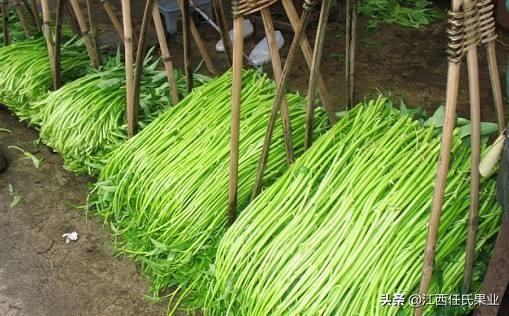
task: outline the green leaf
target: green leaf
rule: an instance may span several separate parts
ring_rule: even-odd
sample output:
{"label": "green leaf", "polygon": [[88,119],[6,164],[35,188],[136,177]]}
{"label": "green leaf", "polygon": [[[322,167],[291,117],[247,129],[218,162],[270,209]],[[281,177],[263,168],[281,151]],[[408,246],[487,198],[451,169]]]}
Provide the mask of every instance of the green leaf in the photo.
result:
{"label": "green leaf", "polygon": [[14,195],[14,196],[11,203],[10,202],[10,207],[13,208],[17,206],[21,200],[21,196],[17,195]]}
{"label": "green leaf", "polygon": [[122,82],[123,82],[123,79],[119,78],[112,78],[110,79],[100,80],[98,84],[101,89],[106,89],[116,87],[120,87]]}

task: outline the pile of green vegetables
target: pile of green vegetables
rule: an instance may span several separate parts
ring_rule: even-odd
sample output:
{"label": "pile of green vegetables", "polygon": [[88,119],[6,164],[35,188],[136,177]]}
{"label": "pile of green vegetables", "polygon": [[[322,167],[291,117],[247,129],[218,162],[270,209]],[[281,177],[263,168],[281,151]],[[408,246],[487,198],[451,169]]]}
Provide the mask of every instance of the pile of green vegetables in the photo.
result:
{"label": "pile of green vegetables", "polygon": [[[42,126],[41,135],[43,142],[62,154],[66,168],[76,173],[88,173],[94,176],[106,162],[108,154],[127,140],[126,95],[125,69],[118,53],[116,58],[110,59],[103,69],[91,73],[66,85],[55,92],[51,92],[45,100],[32,105],[33,118],[32,123]],[[157,69],[159,62],[149,54],[144,63],[144,69],[141,81],[139,121],[139,129],[142,129],[162,112],[170,106],[170,88],[167,80],[166,73]],[[179,78],[178,85],[180,96],[185,95],[185,83]],[[199,85],[206,78],[195,75],[196,81],[195,85]]]}
{"label": "pile of green vegetables", "polygon": [[[24,31],[23,26],[14,7],[11,7],[9,11],[8,18],[9,36],[9,40],[10,44],[27,39],[27,37]],[[30,26],[29,30],[32,35],[32,37],[38,33],[33,23],[28,26]],[[3,33],[0,29],[0,47],[4,46]],[[31,22],[33,22],[30,18],[29,20]],[[1,25],[1,20],[0,23]]]}
{"label": "pile of green vegetables", "polygon": [[[115,151],[102,171],[97,185],[91,196],[91,203],[95,203],[98,211],[110,225],[118,240],[118,248],[141,263],[144,271],[152,278],[153,293],[157,296],[163,289],[178,285],[185,289],[181,297],[186,297],[189,308],[201,307],[203,303],[193,299],[203,298],[208,288],[205,281],[211,276],[209,269],[214,257],[217,244],[227,228],[231,102],[232,73],[228,72],[222,76],[195,90],[176,107],[165,112],[139,134]],[[242,102],[240,130],[239,177],[238,198],[240,210],[248,204],[275,93],[274,83],[260,72],[246,71],[243,75]],[[286,168],[281,122],[277,122],[263,184],[270,184],[282,174]],[[296,95],[288,95],[296,155],[303,152],[305,118],[304,99]],[[317,109],[317,131],[323,130],[326,124],[324,113]]]}
{"label": "pile of green vegetables", "polygon": [[[410,307],[383,306],[380,298],[385,294],[404,293],[408,296],[417,292],[422,271],[423,257],[440,143],[433,126],[424,127],[418,122],[386,105],[383,98],[363,104],[350,111],[327,133],[323,136],[280,178],[247,207],[220,242],[213,270],[216,284],[211,289],[206,304],[208,314],[221,315],[392,315],[408,314]],[[449,174],[437,248],[435,275],[429,293],[461,293],[459,288],[464,270],[466,240],[470,199],[470,149],[456,136],[453,148],[453,158]],[[495,199],[495,179],[483,179],[481,189],[480,218],[476,248],[479,259],[487,259],[491,246],[490,239],[497,231],[501,214]],[[476,269],[476,285],[482,273],[479,265]],[[451,310],[445,310],[446,315],[456,314]],[[430,313],[434,305],[430,305],[426,312]]]}
{"label": "pile of green vegetables", "polygon": [[367,28],[376,28],[379,23],[383,23],[394,24],[406,27],[419,28],[426,26],[444,15],[439,11],[433,8],[432,7],[433,2],[426,0],[362,0],[359,4],[359,14],[369,17],[367,24]]}
{"label": "pile of green vegetables", "polygon": [[[36,39],[32,40],[22,41],[0,48],[0,102],[6,105],[19,116],[21,120],[29,120],[33,115],[30,102],[37,101],[43,99],[52,86],[52,78],[50,64],[44,39]],[[61,58],[61,67],[62,81],[67,82],[78,78],[86,73],[89,61],[86,51],[80,41],[75,40],[71,40],[62,45]]]}

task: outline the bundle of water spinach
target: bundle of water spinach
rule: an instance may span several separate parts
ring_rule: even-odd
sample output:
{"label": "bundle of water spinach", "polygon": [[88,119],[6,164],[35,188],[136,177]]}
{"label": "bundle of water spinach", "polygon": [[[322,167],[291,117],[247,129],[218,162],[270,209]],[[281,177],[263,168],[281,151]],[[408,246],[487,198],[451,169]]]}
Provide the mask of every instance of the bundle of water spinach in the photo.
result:
{"label": "bundle of water spinach", "polygon": [[[153,279],[152,287],[155,295],[165,288],[176,286],[185,290],[180,294],[186,298],[188,308],[201,307],[208,288],[207,281],[212,275],[210,270],[217,244],[227,228],[232,73],[228,72],[194,91],[176,107],[168,110],[134,138],[114,152],[101,174],[96,188],[90,198],[118,237],[118,247],[141,263],[144,271]],[[248,204],[275,93],[274,83],[263,74],[247,70],[243,75],[240,133],[239,176],[238,198],[240,210]],[[277,121],[264,182],[269,185],[286,170],[281,122]],[[296,95],[288,95],[296,155],[303,153],[305,117],[304,99]],[[317,133],[325,128],[326,122],[323,111],[317,110]]]}
{"label": "bundle of water spinach", "polygon": [[[50,93],[46,99],[32,105],[33,112],[40,115],[33,115],[32,123],[42,126],[41,135],[43,142],[63,155],[66,168],[76,173],[87,173],[91,175],[97,174],[105,164],[110,153],[127,140],[126,95],[125,70],[119,54],[115,58],[111,58],[100,71],[93,71],[87,75],[68,84],[57,91]],[[138,119],[139,131],[147,125],[166,109],[171,106],[170,89],[165,72],[158,69],[159,61],[149,53],[146,58],[141,81],[139,118]],[[186,93],[184,81],[176,71],[178,94],[183,97]],[[196,74],[195,86],[199,86],[207,78]]]}
{"label": "bundle of water spinach", "polygon": [[[0,48],[0,102],[7,106],[18,115],[21,120],[26,120],[30,121],[34,114],[30,102],[39,101],[44,98],[52,86],[52,78],[50,64],[48,57],[48,53],[44,39],[35,39],[33,40],[22,41]],[[89,60],[85,49],[80,40],[73,39],[63,44],[61,54],[61,66],[62,82],[69,82],[84,75],[87,71]]]}
{"label": "bundle of water spinach", "polygon": [[[407,298],[418,291],[440,145],[434,126],[426,127],[385,104],[386,100],[381,98],[352,109],[328,132],[324,135],[278,180],[247,207],[220,242],[213,270],[216,284],[211,287],[206,305],[208,314],[219,315],[410,315],[412,308],[381,304],[384,294],[391,298],[396,293],[404,293]],[[448,178],[438,240],[435,273],[429,293],[459,293],[465,264],[465,255],[470,199],[470,148],[462,143],[457,130],[453,147],[453,158]],[[493,237],[498,230],[501,212],[495,200],[495,180],[491,178],[482,180],[478,238],[476,246],[478,261],[474,282],[475,290],[482,276],[483,264],[489,256]],[[430,304],[425,313],[430,314],[438,306]],[[444,315],[453,315],[458,311],[443,310]]]}

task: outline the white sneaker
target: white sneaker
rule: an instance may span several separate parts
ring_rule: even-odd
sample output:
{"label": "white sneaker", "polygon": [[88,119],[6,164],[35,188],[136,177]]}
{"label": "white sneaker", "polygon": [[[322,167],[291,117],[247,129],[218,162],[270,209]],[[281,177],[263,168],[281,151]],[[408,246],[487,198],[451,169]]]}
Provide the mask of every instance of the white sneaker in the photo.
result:
{"label": "white sneaker", "polygon": [[[252,23],[251,23],[249,19],[245,19],[244,22],[244,38],[247,38],[251,36],[254,32],[254,27]],[[216,43],[216,47],[215,47],[217,52],[224,52],[224,44],[222,40],[220,40]],[[229,31],[229,36],[231,41],[233,42],[234,34],[232,33],[234,33],[233,29]]]}
{"label": "white sneaker", "polygon": [[[250,53],[249,58],[258,66],[268,63],[271,59],[267,38],[266,37],[260,41]],[[275,37],[276,45],[277,49],[281,49],[284,45],[284,38],[280,31],[275,31],[274,35]]]}

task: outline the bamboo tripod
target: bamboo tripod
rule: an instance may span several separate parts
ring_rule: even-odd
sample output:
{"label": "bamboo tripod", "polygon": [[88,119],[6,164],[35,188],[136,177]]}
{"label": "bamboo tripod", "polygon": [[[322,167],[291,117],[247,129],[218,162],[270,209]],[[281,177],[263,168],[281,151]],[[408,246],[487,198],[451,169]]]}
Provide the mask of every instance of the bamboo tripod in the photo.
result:
{"label": "bamboo tripod", "polygon": [[[452,0],[452,10],[449,13],[449,27],[448,31],[449,43],[448,53],[449,57],[447,90],[446,97],[446,108],[438,168],[435,183],[435,188],[424,256],[424,261],[422,277],[419,292],[422,296],[426,294],[430,284],[433,272],[437,238],[443,204],[446,180],[450,161],[453,132],[455,127],[460,65],[462,58],[466,54],[469,82],[470,104],[472,130],[471,137],[472,152],[471,157],[471,202],[466,255],[466,265],[464,279],[464,289],[467,293],[470,289],[475,252],[475,245],[478,222],[479,196],[479,185],[480,177],[479,173],[480,151],[480,100],[477,47],[479,43],[486,45],[487,55],[498,124],[500,132],[505,128],[502,96],[495,52],[495,24],[493,16],[493,5],[490,0]],[[415,309],[414,314],[418,316],[423,315],[423,305]]]}
{"label": "bamboo tripod", "polygon": [[[286,86],[289,74],[295,60],[298,47],[300,46],[310,70],[310,77],[308,89],[306,113],[306,140],[305,145],[306,149],[311,146],[313,139],[313,119],[315,95],[317,88],[329,120],[330,124],[334,124],[336,120],[334,109],[327,96],[325,84],[321,78],[319,69],[325,37],[327,24],[331,5],[331,1],[327,0],[323,0],[322,3],[314,50],[311,50],[309,43],[305,37],[305,33],[310,19],[311,11],[318,1],[311,0],[305,1],[303,13],[299,20],[290,0],[284,0],[283,3],[295,31],[295,35],[290,48],[283,72],[278,85],[273,109],[265,136],[262,152],[259,162],[254,187],[252,193],[252,200],[261,192],[263,177],[265,170],[270,148],[270,144],[273,132],[277,110],[280,106],[286,92]],[[347,90],[349,95],[348,99],[353,103],[353,65],[354,61],[353,54],[355,47],[353,44],[355,35],[355,21],[356,11],[350,10],[347,23],[347,32],[350,32],[350,39],[347,35],[347,41],[350,45],[347,44],[347,77],[351,80],[347,80]],[[349,0],[349,8],[356,8],[355,0]]]}
{"label": "bamboo tripod", "polygon": [[[131,18],[131,10],[130,1],[122,0],[122,7],[124,27],[123,39],[124,38],[126,71],[127,95],[128,138],[133,137],[135,135],[138,122],[139,98],[142,71],[145,52],[146,33],[152,17],[155,27],[165,69],[171,92],[171,96],[173,104],[177,104],[179,99],[176,80],[174,76],[174,68],[168,45],[166,35],[157,2],[151,0],[147,0],[144,12],[138,45],[135,70],[133,66],[134,61],[133,56],[134,52],[133,41],[133,32]],[[186,78],[186,86],[189,92],[192,90],[192,72],[190,58],[190,38],[192,36],[205,63],[210,72],[215,74],[216,70],[195,25],[190,16],[188,10],[189,1],[185,1],[179,0],[179,4],[183,12],[184,36],[184,47]],[[103,5],[108,8],[108,15],[116,17],[110,4],[104,0]]]}
{"label": "bamboo tripod", "polygon": [[278,50],[275,44],[274,30],[269,7],[277,1],[246,1],[234,1],[233,5],[234,21],[233,66],[232,106],[231,146],[228,220],[230,224],[235,220],[237,203],[239,130],[240,120],[240,104],[242,79],[243,23],[244,16],[257,12],[261,13],[269,47],[277,90],[276,97],[271,111],[269,123],[264,139],[263,147],[258,166],[255,183],[252,194],[252,198],[256,197],[261,190],[263,177],[270,148],[270,144],[278,113],[280,110],[282,119],[286,159],[288,164],[293,163],[294,158],[291,127],[285,94],[287,79],[299,48],[301,49],[311,74],[308,100],[308,121],[313,124],[309,117],[312,111],[315,92],[317,88],[330,122],[334,123],[336,119],[333,108],[329,100],[325,84],[320,74],[319,69],[327,21],[331,4],[330,0],[323,0],[317,40],[313,51],[305,35],[306,29],[310,19],[310,12],[317,1],[311,0],[305,0],[303,15],[299,17],[291,0],[282,0],[283,6],[295,33],[294,39],[291,45],[284,68],[282,69]]}

